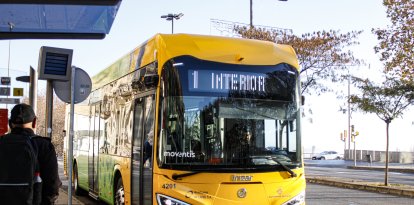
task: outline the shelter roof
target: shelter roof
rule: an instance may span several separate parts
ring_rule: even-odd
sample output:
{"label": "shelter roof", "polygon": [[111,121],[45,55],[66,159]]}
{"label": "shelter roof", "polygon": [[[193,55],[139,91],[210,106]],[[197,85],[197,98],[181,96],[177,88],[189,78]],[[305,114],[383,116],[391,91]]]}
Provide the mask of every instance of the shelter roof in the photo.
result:
{"label": "shelter roof", "polygon": [[122,0],[0,0],[0,39],[103,39],[109,33]]}

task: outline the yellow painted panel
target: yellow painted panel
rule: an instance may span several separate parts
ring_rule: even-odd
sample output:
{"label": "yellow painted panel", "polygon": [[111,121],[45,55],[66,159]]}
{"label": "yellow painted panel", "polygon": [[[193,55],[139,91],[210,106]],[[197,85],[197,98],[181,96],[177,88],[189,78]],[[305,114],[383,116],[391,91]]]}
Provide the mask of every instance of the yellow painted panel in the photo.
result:
{"label": "yellow painted panel", "polygon": [[24,94],[23,89],[23,88],[13,88],[13,96],[23,96],[23,92]]}

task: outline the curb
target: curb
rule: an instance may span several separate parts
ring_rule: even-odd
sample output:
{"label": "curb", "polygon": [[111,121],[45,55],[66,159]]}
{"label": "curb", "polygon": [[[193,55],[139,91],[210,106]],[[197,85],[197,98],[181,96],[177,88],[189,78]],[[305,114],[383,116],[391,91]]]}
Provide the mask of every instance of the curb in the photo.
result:
{"label": "curb", "polygon": [[[366,170],[372,170],[381,171],[385,171],[385,167],[365,166],[347,166],[348,169]],[[388,171],[392,172],[407,173],[414,173],[414,169],[412,168],[400,168],[390,167],[389,166]]]}
{"label": "curb", "polygon": [[306,176],[306,180],[308,183],[312,183],[333,186],[351,189],[363,190],[380,193],[384,194],[388,194],[407,197],[414,198],[414,187],[405,185],[400,185],[400,188],[380,186],[381,185],[375,185],[380,183],[371,183],[360,181],[354,181],[345,179],[333,178],[325,178],[327,177],[319,178]]}

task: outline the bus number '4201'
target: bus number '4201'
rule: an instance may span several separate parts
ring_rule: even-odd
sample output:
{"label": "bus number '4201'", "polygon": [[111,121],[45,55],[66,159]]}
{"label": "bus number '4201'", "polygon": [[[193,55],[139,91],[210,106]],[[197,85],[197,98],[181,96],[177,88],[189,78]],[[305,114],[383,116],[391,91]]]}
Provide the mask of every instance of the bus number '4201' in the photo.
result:
{"label": "bus number '4201'", "polygon": [[164,189],[175,189],[176,188],[176,184],[163,184],[162,187]]}

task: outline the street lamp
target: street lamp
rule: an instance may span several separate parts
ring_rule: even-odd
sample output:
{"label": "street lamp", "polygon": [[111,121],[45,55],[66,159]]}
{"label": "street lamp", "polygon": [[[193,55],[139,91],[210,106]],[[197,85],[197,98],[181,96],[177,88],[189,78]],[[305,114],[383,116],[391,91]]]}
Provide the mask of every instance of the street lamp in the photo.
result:
{"label": "street lamp", "polygon": [[[348,71],[347,78],[347,108],[342,108],[341,106],[340,111],[342,111],[344,115],[347,111],[347,119],[348,123],[347,127],[348,127],[347,131],[347,135],[345,139],[347,138],[348,142],[345,141],[344,158],[345,159],[350,159],[352,158],[351,151],[351,134],[352,136],[351,129],[351,116],[350,97],[350,87],[351,81],[350,83],[351,78],[349,70],[349,66],[347,70]],[[345,153],[347,149],[348,151],[348,157],[345,156]],[[353,65],[348,65],[351,66],[355,66]],[[348,147],[346,146],[347,144],[348,146]],[[355,159],[355,156],[354,157]]]}
{"label": "street lamp", "polygon": [[172,23],[172,33],[174,33],[174,19],[179,20],[184,14],[182,13],[178,13],[180,14],[174,14],[162,15],[161,18],[165,18],[167,21],[171,21]]}
{"label": "street lamp", "polygon": [[[253,0],[250,0],[250,28],[253,28]],[[277,0],[280,1],[289,1],[287,0]]]}

